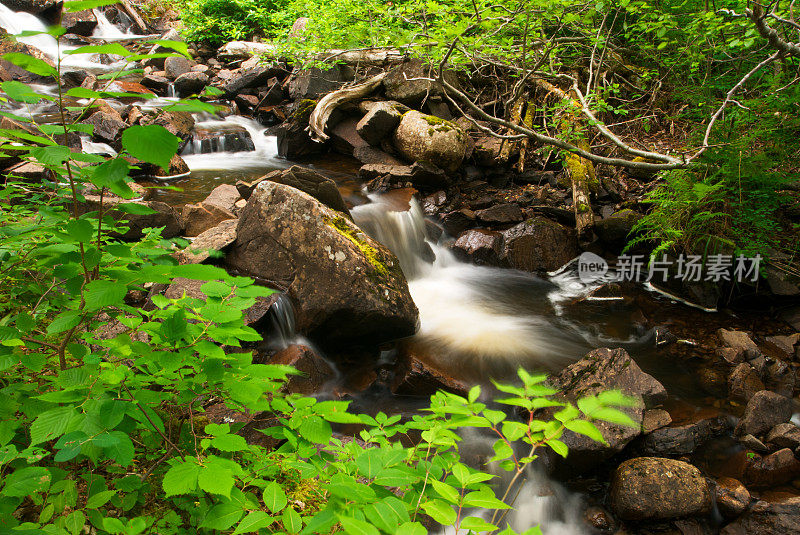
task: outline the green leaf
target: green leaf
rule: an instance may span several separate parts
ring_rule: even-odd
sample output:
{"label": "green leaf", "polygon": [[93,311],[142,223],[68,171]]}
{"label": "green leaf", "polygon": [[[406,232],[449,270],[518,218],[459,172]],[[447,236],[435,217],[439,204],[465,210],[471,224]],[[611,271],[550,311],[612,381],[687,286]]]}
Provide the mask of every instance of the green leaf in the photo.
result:
{"label": "green leaf", "polygon": [[9,98],[20,102],[29,103],[36,103],[38,102],[46,97],[37,93],[28,85],[18,81],[7,81],[0,83],[0,86]]}
{"label": "green leaf", "polygon": [[555,439],[547,440],[546,444],[554,451],[559,455],[566,458],[568,454],[568,447],[564,443],[559,440]]}
{"label": "green leaf", "polygon": [[191,492],[197,488],[198,478],[200,467],[194,459],[191,459],[177,464],[171,467],[166,473],[163,480],[162,485],[167,497]]}
{"label": "green leaf", "polygon": [[72,406],[62,406],[46,411],[37,416],[30,428],[31,442],[31,446],[36,445],[62,435],[66,430],[70,420],[75,412]]}
{"label": "green leaf", "polygon": [[230,528],[241,519],[243,512],[242,505],[232,501],[226,503],[218,504],[210,509],[200,527],[222,531],[224,531]]}
{"label": "green leaf", "polygon": [[230,494],[235,482],[232,471],[229,466],[212,457],[207,460],[206,465],[201,468],[198,478],[198,483],[201,489],[212,494],[217,494],[230,498]]}
{"label": "green leaf", "polygon": [[477,532],[489,532],[496,531],[498,528],[495,526],[478,517],[465,517],[461,522],[459,528],[469,530]]}
{"label": "green leaf", "polygon": [[345,533],[353,535],[380,535],[379,530],[375,527],[362,520],[359,520],[351,517],[341,516],[339,518],[341,524],[344,529]]}
{"label": "green leaf", "polygon": [[129,436],[121,431],[115,431],[110,434],[119,440],[104,449],[109,458],[113,460],[121,466],[126,467],[132,463],[135,453],[134,445]]}
{"label": "green leaf", "polygon": [[435,499],[424,503],[422,505],[423,510],[437,522],[445,526],[454,524],[458,516],[451,506],[442,500]]}
{"label": "green leaf", "polygon": [[185,42],[181,41],[169,40],[163,40],[160,39],[156,40],[151,40],[146,42],[159,45],[165,48],[171,49],[185,56],[189,56],[188,50],[188,46]]}
{"label": "green leaf", "polygon": [[310,416],[303,421],[299,428],[299,432],[302,437],[312,442],[320,444],[328,444],[332,435],[332,431],[329,423],[318,416]]}
{"label": "green leaf", "polygon": [[76,326],[80,323],[80,312],[68,310],[57,315],[47,328],[47,334],[57,334],[68,330]]}
{"label": "green leaf", "polygon": [[103,529],[113,534],[123,533],[126,529],[125,525],[117,518],[107,517],[102,519]]}
{"label": "green leaf", "polygon": [[302,521],[299,514],[292,508],[286,508],[283,513],[281,517],[284,528],[290,533],[298,533],[302,528]]}
{"label": "green leaf", "polygon": [[509,509],[512,507],[498,499],[490,489],[481,490],[472,492],[466,495],[464,501],[464,505],[470,507],[479,507],[489,509]]}
{"label": "green leaf", "polygon": [[228,434],[213,438],[211,441],[211,445],[216,448],[222,451],[231,452],[246,450],[248,447],[246,440],[241,436],[232,434]]}
{"label": "green leaf", "polygon": [[134,215],[147,215],[156,213],[156,210],[152,209],[146,204],[141,203],[137,202],[131,202],[127,203],[120,203],[115,205],[115,209],[120,211],[126,213]]}
{"label": "green leaf", "polygon": [[24,497],[47,490],[50,484],[51,476],[48,470],[43,467],[29,467],[16,470],[4,478],[5,484],[0,494],[10,497]]}
{"label": "green leaf", "polygon": [[43,165],[60,165],[69,159],[71,152],[68,147],[61,145],[53,145],[51,146],[34,148],[30,150],[30,155]]}
{"label": "green leaf", "polygon": [[125,198],[130,198],[135,194],[125,181],[129,173],[129,166],[127,161],[118,157],[107,161],[94,168],[92,176],[92,183],[99,187],[105,187],[118,196]]}
{"label": "green leaf", "polygon": [[65,2],[63,9],[69,12],[74,12],[93,9],[99,7],[116,4],[119,3],[119,0],[74,0]]}
{"label": "green leaf", "polygon": [[399,527],[395,533],[395,535],[427,535],[428,531],[421,523],[417,522],[407,522],[399,526]]}
{"label": "green leaf", "polygon": [[180,139],[160,125],[134,125],[124,131],[121,138],[124,149],[132,156],[146,162],[155,164],[167,171],[171,159],[176,153]]}
{"label": "green leaf", "polygon": [[84,527],[86,522],[86,518],[84,513],[79,510],[71,513],[64,518],[64,527],[70,534],[75,535],[81,531]]}
{"label": "green leaf", "polygon": [[636,424],[629,415],[617,409],[607,407],[606,407],[595,410],[592,414],[592,418],[614,424],[631,427],[636,427]]}
{"label": "green leaf", "polygon": [[368,478],[372,478],[376,477],[383,467],[382,456],[382,452],[377,448],[368,448],[356,457],[355,462],[361,474]]}
{"label": "green leaf", "polygon": [[86,503],[86,508],[91,509],[95,509],[100,507],[104,505],[112,497],[116,494],[116,490],[107,490],[96,493],[89,497]]}
{"label": "green leaf", "polygon": [[56,68],[50,65],[44,61],[33,56],[23,53],[11,52],[3,55],[2,59],[9,62],[30,72],[42,76],[57,76],[58,72]]}
{"label": "green leaf", "polygon": [[460,494],[455,488],[450,485],[437,480],[431,480],[430,482],[435,491],[444,498],[448,501],[454,504],[458,503],[460,499]]}
{"label": "green leaf", "polygon": [[565,423],[566,429],[584,435],[597,442],[604,444],[606,444],[606,441],[601,433],[595,425],[588,421],[584,420],[572,420]]}
{"label": "green leaf", "polygon": [[93,281],[86,285],[84,296],[86,303],[87,310],[97,310],[104,307],[122,303],[127,292],[127,286],[116,281],[102,279]]}
{"label": "green leaf", "polygon": [[87,243],[91,242],[94,237],[94,228],[91,222],[85,219],[72,219],[67,222],[66,231],[72,241]]}
{"label": "green leaf", "polygon": [[108,54],[122,56],[124,57],[132,54],[125,47],[120,44],[115,42],[108,43],[97,45],[90,45],[82,46],[72,50],[65,51],[65,54]]}
{"label": "green leaf", "polygon": [[260,529],[269,526],[274,520],[266,513],[262,511],[255,511],[250,513],[240,522],[235,530],[234,530],[232,535],[236,535],[242,533],[251,533],[256,532]]}
{"label": "green leaf", "polygon": [[287,504],[287,497],[282,487],[277,483],[271,480],[265,487],[263,493],[263,500],[266,506],[271,512],[276,513],[280,512]]}

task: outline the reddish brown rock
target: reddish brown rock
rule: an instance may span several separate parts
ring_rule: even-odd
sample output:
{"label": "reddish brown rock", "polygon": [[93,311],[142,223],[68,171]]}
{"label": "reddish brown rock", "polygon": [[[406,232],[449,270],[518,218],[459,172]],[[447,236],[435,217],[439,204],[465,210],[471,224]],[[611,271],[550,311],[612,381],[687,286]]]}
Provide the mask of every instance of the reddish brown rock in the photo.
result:
{"label": "reddish brown rock", "polygon": [[318,392],[325,382],[334,377],[335,373],[329,364],[312,349],[305,345],[293,344],[273,355],[269,360],[269,364],[277,364],[291,366],[300,371],[302,375],[291,375],[283,390],[287,393],[297,393],[305,395],[310,395]]}
{"label": "reddish brown rock", "polygon": [[749,505],[751,497],[749,492],[745,486],[737,480],[732,478],[723,477],[716,480],[716,504],[721,514],[728,519],[735,518],[744,512]]}
{"label": "reddish brown rock", "polygon": [[499,258],[502,251],[502,236],[499,232],[482,229],[473,229],[463,232],[453,245],[453,251],[455,255],[463,260],[472,262],[477,265],[486,265],[497,266],[500,262]]}
{"label": "reddish brown rock", "polygon": [[752,457],[745,469],[744,482],[748,487],[763,488],[771,488],[788,483],[800,476],[800,462],[789,448],[784,448],[762,458],[758,456]]}

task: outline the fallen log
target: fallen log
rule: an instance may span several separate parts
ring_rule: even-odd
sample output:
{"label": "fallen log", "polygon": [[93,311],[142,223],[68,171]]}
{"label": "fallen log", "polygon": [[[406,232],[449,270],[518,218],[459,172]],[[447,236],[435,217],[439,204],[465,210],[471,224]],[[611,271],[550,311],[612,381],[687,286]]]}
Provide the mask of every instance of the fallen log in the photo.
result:
{"label": "fallen log", "polygon": [[336,108],[345,103],[368,96],[370,94],[381,85],[386,73],[381,73],[360,84],[340,89],[332,92],[328,94],[319,101],[312,112],[309,121],[309,126],[307,129],[311,138],[318,142],[324,142],[330,138],[325,132],[325,127],[330,116]]}
{"label": "fallen log", "polygon": [[128,15],[137,31],[141,34],[146,34],[150,31],[148,27],[136,9],[126,0],[122,0],[120,4],[127,15]]}

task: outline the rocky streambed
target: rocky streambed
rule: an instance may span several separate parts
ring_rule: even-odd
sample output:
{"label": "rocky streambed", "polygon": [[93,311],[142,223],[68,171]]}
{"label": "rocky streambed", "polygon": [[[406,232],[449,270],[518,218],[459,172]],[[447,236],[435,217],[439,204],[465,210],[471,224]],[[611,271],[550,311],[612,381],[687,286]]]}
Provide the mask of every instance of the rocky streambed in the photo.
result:
{"label": "rocky streambed", "polygon": [[[115,214],[128,220],[131,240],[148,227],[164,227],[164,237],[187,237],[192,244],[174,254],[181,263],[213,263],[281,290],[281,295],[260,301],[247,312],[247,322],[265,335],[257,350],[260,361],[292,365],[305,373],[289,382],[288,391],[353,401],[355,410],[412,413],[438,388],[459,393],[490,378],[509,380],[518,366],[547,371],[567,399],[618,387],[641,402],[629,412],[638,428],[604,425],[605,446],[567,431],[568,459],[547,458],[520,491],[513,522],[522,528],[541,522],[546,533],[800,533],[800,430],[795,412],[800,383],[800,312],[797,282],[770,275],[726,303],[718,297],[729,288],[704,285],[669,288],[675,299],[633,282],[614,282],[612,273],[591,282],[581,281],[573,259],[587,250],[613,262],[642,212],[641,197],[655,177],[614,172],[599,177],[591,207],[595,220],[591,236],[577,236],[572,194],[559,161],[485,135],[471,121],[456,115],[422,63],[385,56],[326,69],[296,70],[262,43],[229,43],[218,50],[191,47],[192,59],[177,56],[146,61],[141,74],[116,80],[110,90],[128,93],[72,114],[72,119],[94,126],[93,136],[66,139],[72,150],[116,155],[125,127],[159,123],[181,139],[180,153],[165,171],[138,162],[139,202],[157,210],[153,215]],[[110,33],[136,47],[137,33],[180,39],[175,30],[137,26],[136,17],[116,6],[57,18],[55,4],[17,2],[2,13],[2,22],[32,21],[22,11],[65,26],[71,45],[106,39]],[[338,107],[327,124],[328,142],[313,141],[307,128],[318,99],[354,81],[385,70],[381,85],[365,97]],[[98,74],[114,65],[115,57],[87,58],[93,68],[69,69],[61,76],[65,87],[102,88]],[[211,403],[208,418],[245,423],[241,431],[250,441],[267,439],[255,430],[266,415],[235,414]],[[146,308],[154,294],[203,296],[198,281],[180,279],[135,298]],[[164,110],[177,97],[196,95],[221,107],[216,115]],[[36,180],[46,173],[42,167],[5,155],[2,174]],[[48,104],[27,107],[11,101],[8,108],[46,123],[54,110]],[[0,61],[0,80],[47,83]],[[18,48],[52,63],[52,51],[4,41],[5,51]],[[487,443],[478,435],[464,441],[479,460]],[[102,199],[88,191],[84,208],[91,211]],[[2,128],[25,128],[5,117]],[[122,200],[105,195],[102,202],[112,205]],[[704,313],[685,302],[716,310]]]}

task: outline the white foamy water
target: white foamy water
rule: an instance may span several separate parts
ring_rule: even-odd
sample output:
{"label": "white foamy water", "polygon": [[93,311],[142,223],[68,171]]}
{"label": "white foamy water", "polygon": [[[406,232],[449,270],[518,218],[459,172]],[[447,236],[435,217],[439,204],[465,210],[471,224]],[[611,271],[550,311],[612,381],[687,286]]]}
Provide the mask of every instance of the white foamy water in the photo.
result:
{"label": "white foamy water", "polygon": [[103,12],[97,9],[92,9],[93,13],[98,23],[93,32],[92,37],[99,38],[108,41],[133,39],[143,37],[128,31],[124,31],[109,21]]}
{"label": "white foamy water", "polygon": [[[77,47],[60,43],[51,35],[44,33],[18,38],[19,42],[35,47],[56,63],[60,62],[61,68],[74,69],[86,69],[99,72],[106,71],[119,67],[118,63],[108,64],[108,65],[93,61],[91,54],[68,54]],[[40,19],[34,15],[24,12],[16,12],[0,3],[0,26],[12,35],[20,34],[24,31],[44,32],[48,30],[47,25]]]}
{"label": "white foamy water", "polygon": [[185,154],[181,155],[191,171],[212,171],[216,170],[225,171],[266,169],[285,166],[287,162],[278,158],[277,137],[264,135],[266,129],[254,120],[238,116],[230,116],[222,120],[205,120],[195,123],[195,129],[209,130],[230,131],[232,125],[244,128],[250,136],[255,147],[255,151],[199,153],[199,140],[192,141],[197,145],[194,150],[195,154]]}

